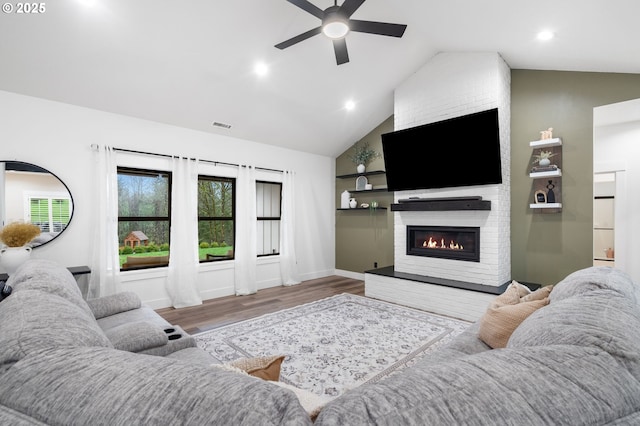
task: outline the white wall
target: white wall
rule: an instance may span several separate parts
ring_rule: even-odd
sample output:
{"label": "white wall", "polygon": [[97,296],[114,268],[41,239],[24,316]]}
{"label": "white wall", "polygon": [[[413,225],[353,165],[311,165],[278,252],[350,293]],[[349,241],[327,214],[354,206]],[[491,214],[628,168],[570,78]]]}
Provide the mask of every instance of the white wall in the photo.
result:
{"label": "white wall", "polygon": [[[95,212],[93,206],[93,152],[90,146],[96,144],[149,152],[196,157],[203,159],[275,169],[287,169],[296,171],[296,240],[298,267],[302,279],[311,279],[333,274],[335,266],[334,214],[335,159],[271,146],[250,141],[211,134],[11,93],[0,91],[0,160],[14,160],[34,163],[56,174],[70,189],[74,202],[74,215],[70,225],[64,234],[51,243],[33,251],[32,257],[52,259],[67,266],[90,265]],[[155,270],[129,271],[122,274],[125,289],[138,293],[143,300],[155,308],[171,306],[164,286],[166,269],[160,268]],[[233,262],[218,262],[201,265],[198,287],[204,299],[233,294]],[[260,258],[258,269],[259,288],[280,285],[277,257]],[[159,157],[119,155],[123,162],[134,163],[139,167],[145,166],[162,168],[163,160]]]}
{"label": "white wall", "polygon": [[640,264],[637,260],[640,256],[640,222],[637,215],[640,210],[640,161],[640,99],[628,101],[594,108],[594,173],[615,172],[615,203],[614,207],[615,223],[615,266],[627,272],[636,282],[640,282]]}

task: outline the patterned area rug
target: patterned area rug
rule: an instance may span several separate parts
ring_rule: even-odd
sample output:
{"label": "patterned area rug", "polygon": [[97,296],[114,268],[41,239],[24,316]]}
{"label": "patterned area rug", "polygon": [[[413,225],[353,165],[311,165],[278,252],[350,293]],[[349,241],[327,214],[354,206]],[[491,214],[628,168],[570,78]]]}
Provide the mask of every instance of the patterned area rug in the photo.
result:
{"label": "patterned area rug", "polygon": [[223,363],[242,357],[251,357],[273,355],[287,355],[281,367],[281,381],[324,397],[332,399],[357,386],[369,381],[377,381],[411,364],[421,357],[446,343],[469,326],[469,322],[449,318],[369,298],[348,294],[342,294],[311,303],[222,327],[194,335],[198,346],[206,350]]}

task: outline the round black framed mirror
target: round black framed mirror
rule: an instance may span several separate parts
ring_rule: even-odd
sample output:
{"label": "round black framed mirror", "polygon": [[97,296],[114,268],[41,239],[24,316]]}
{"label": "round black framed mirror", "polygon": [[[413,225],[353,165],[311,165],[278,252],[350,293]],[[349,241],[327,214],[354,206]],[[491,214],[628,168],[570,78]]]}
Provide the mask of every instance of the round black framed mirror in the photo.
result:
{"label": "round black framed mirror", "polygon": [[0,199],[2,203],[0,207],[0,226],[19,221],[33,223],[40,227],[41,233],[28,244],[33,248],[39,247],[59,237],[69,225],[73,216],[73,199],[70,191],[65,183],[53,173],[39,166],[30,163],[18,161],[0,161]]}

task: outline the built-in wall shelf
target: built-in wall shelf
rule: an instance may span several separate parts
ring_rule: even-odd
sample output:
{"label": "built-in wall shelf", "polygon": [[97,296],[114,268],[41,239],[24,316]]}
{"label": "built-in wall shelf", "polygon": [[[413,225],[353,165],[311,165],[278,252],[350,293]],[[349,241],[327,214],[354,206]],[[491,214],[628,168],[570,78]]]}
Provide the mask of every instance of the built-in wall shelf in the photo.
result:
{"label": "built-in wall shelf", "polygon": [[562,140],[559,138],[552,138],[550,139],[545,139],[533,141],[530,142],[530,147],[533,148],[542,148],[560,146],[562,145]]}
{"label": "built-in wall shelf", "polygon": [[533,209],[561,209],[562,207],[562,203],[539,203],[541,204],[535,203],[537,204],[530,204],[530,208]]}
{"label": "built-in wall shelf", "polygon": [[391,205],[391,211],[444,211],[467,210],[491,210],[491,201],[482,199],[481,197],[453,197],[449,198],[422,198],[399,200],[399,203]]}
{"label": "built-in wall shelf", "polygon": [[385,186],[385,188],[375,188],[368,190],[349,190],[350,193],[362,193],[381,192],[388,192],[388,190]]}
{"label": "built-in wall shelf", "polygon": [[533,203],[529,204],[530,208],[535,211],[549,213],[553,213],[560,212],[562,208],[562,140],[559,138],[549,138],[529,142],[532,152],[532,167],[528,176],[533,180],[532,189]]}
{"label": "built-in wall shelf", "polygon": [[357,207],[355,208],[339,208],[336,210],[341,211],[367,211],[374,212],[380,210],[385,211],[388,209],[385,207],[378,207],[374,208],[368,207]]}
{"label": "built-in wall shelf", "polygon": [[372,171],[361,173],[357,173],[341,175],[336,176],[336,178],[341,179],[352,178],[362,176],[368,176],[385,174],[387,172],[383,170],[375,170],[377,171]]}
{"label": "built-in wall shelf", "polygon": [[548,171],[535,172],[531,172],[529,175],[531,178],[536,179],[551,177],[558,177],[562,176],[562,174],[561,169],[557,169]]}

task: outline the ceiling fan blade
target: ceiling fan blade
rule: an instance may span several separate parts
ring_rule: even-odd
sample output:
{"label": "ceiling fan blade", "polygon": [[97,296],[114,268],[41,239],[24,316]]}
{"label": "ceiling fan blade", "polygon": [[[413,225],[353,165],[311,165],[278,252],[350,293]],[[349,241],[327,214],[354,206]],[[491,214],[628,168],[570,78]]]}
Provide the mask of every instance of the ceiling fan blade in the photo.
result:
{"label": "ceiling fan blade", "polygon": [[275,47],[280,49],[284,49],[309,38],[320,33],[321,33],[322,27],[317,27],[285,41],[275,45]]}
{"label": "ceiling fan blade", "polygon": [[364,2],[366,0],[345,0],[343,4],[340,6],[340,10],[346,17],[350,17]]}
{"label": "ceiling fan blade", "polygon": [[346,44],[346,40],[343,38],[341,39],[334,39],[333,42],[337,65],[340,65],[349,62],[349,58]]}
{"label": "ceiling fan blade", "polygon": [[286,0],[313,15],[322,20],[324,17],[324,11],[306,0]]}
{"label": "ceiling fan blade", "polygon": [[361,32],[396,37],[402,37],[407,26],[407,25],[389,23],[368,21],[353,20],[349,20],[349,26],[351,31]]}

